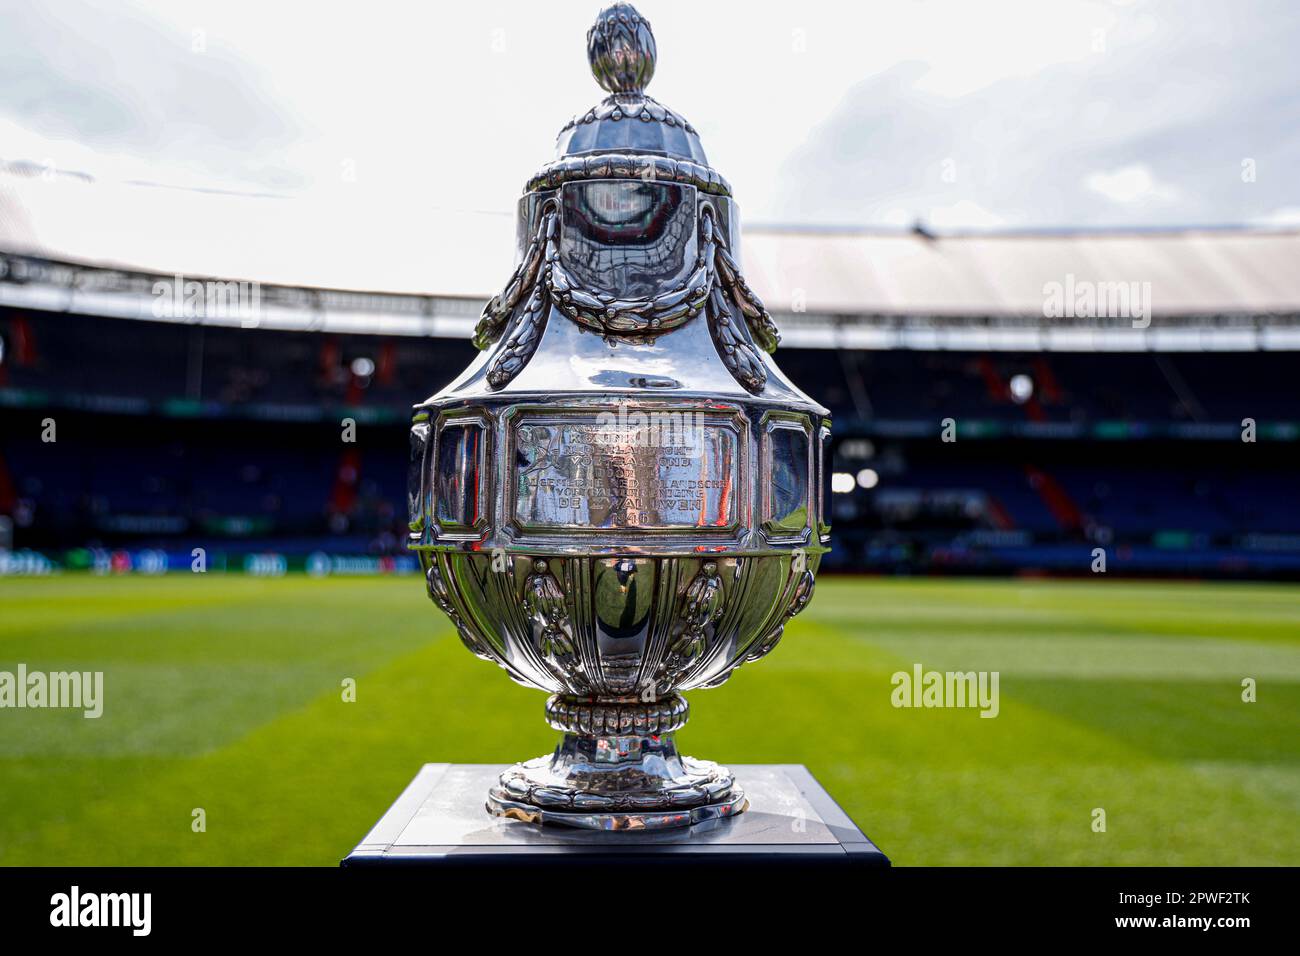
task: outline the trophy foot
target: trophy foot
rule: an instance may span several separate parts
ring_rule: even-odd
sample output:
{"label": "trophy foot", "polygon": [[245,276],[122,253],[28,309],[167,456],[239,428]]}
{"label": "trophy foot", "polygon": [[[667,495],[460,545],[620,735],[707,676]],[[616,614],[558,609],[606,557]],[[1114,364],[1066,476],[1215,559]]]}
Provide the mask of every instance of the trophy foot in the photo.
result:
{"label": "trophy foot", "polygon": [[554,824],[598,830],[642,830],[684,827],[741,813],[748,807],[747,799],[729,771],[714,762],[679,756],[672,733],[686,722],[687,704],[678,694],[653,703],[637,701],[588,701],[577,698],[554,696],[547,703],[548,721],[565,734],[554,754],[523,762],[506,770],[488,793],[487,810],[495,815],[536,824]]}

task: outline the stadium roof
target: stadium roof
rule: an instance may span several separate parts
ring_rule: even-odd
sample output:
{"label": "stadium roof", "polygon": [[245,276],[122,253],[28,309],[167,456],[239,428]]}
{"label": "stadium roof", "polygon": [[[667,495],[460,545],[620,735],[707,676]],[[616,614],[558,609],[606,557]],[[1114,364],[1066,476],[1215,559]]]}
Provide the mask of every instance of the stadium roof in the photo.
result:
{"label": "stadium roof", "polygon": [[[1300,348],[1300,229],[1216,229],[932,235],[922,230],[876,231],[746,227],[742,252],[748,280],[778,318],[788,344],[823,347],[1012,348]],[[19,289],[12,274],[0,280],[0,304],[151,318],[149,283],[130,282],[152,276],[249,280],[269,288],[267,325],[426,335],[465,335],[481,304],[509,277],[514,218],[495,213],[377,209],[346,201],[327,206],[298,199],[100,182],[20,164],[0,165],[0,252],[74,268],[29,271]],[[1044,306],[1054,288],[1072,301],[1076,288],[1126,283],[1150,305],[1152,329],[1135,329],[1126,314],[1117,322],[1064,315],[1045,321]]]}

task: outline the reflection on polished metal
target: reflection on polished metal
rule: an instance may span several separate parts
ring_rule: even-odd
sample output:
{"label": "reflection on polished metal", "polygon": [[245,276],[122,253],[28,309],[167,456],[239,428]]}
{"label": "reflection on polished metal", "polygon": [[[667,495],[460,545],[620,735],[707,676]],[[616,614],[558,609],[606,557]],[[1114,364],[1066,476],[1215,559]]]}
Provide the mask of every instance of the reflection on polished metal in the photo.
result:
{"label": "reflection on polished metal", "polygon": [[474,654],[497,662],[517,683],[551,692],[545,718],[564,735],[554,754],[518,764],[502,773],[486,799],[491,813],[526,821],[613,830],[677,827],[740,813],[747,805],[741,784],[717,764],[678,755],[674,735],[689,715],[681,690],[719,686],[743,663],[767,655],[812,596],[815,571],[830,538],[824,514],[830,428],[827,412],[788,381],[770,357],[779,334],[737,265],[738,213],[727,182],[709,167],[694,127],[645,94],[657,54],[649,23],[626,3],[602,10],[587,37],[591,69],[609,97],[561,129],[556,159],[530,180],[518,205],[517,267],[504,288],[485,308],[474,337],[483,354],[448,387],[415,408],[411,437],[410,546],[420,554],[430,595]]}

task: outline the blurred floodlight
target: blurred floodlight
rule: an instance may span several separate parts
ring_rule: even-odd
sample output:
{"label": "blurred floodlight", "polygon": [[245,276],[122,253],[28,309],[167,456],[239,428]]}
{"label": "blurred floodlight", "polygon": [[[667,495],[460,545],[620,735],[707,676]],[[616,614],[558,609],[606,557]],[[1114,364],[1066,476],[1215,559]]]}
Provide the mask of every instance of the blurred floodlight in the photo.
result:
{"label": "blurred floodlight", "polygon": [[874,469],[868,468],[864,468],[857,473],[856,480],[857,485],[864,489],[870,489],[875,487],[879,481],[879,475]]}
{"label": "blurred floodlight", "polygon": [[832,474],[831,483],[831,488],[834,493],[847,493],[852,491],[855,486],[855,481],[854,477],[851,473],[843,472],[837,472]]}
{"label": "blurred floodlight", "polygon": [[1032,397],[1034,389],[1033,379],[1028,375],[1023,373],[1014,375],[1009,382],[1011,397],[1016,403],[1023,404]]}
{"label": "blurred floodlight", "polygon": [[859,439],[847,439],[841,443],[838,450],[841,457],[851,459],[869,459],[875,455],[875,447],[871,440],[863,438]]}

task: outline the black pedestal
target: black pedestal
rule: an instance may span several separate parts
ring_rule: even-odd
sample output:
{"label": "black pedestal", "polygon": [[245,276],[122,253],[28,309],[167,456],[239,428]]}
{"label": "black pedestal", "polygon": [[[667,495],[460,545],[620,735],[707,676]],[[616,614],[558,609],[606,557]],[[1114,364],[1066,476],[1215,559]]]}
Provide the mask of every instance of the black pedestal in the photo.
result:
{"label": "black pedestal", "polygon": [[703,823],[687,829],[646,832],[606,832],[537,825],[493,817],[485,810],[485,795],[502,768],[489,764],[427,764],[359,845],[342,861],[345,866],[431,865],[435,866],[602,865],[680,865],[715,864],[755,866],[889,866],[889,859],[856,827],[803,765],[735,765],[731,767],[750,800],[749,810],[735,817]]}

